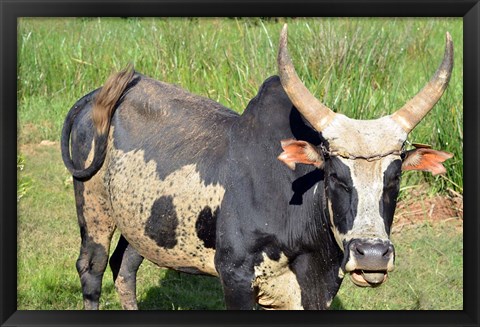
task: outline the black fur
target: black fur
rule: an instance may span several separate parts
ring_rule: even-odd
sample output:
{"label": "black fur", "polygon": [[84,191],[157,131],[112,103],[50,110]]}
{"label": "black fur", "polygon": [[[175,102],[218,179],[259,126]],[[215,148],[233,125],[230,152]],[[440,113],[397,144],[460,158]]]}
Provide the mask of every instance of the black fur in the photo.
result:
{"label": "black fur", "polygon": [[326,187],[327,196],[330,200],[332,204],[333,216],[334,214],[333,220],[339,232],[345,234],[352,229],[354,220],[357,214],[358,200],[358,191],[354,188],[350,169],[337,158],[332,157],[326,160],[324,167],[326,174]]}
{"label": "black fur", "polygon": [[217,218],[219,211],[217,207],[213,213],[212,210],[208,205],[199,214],[195,225],[196,229],[197,236],[203,241],[206,248],[210,248],[215,249],[216,226]]}
{"label": "black fur", "polygon": [[173,198],[169,196],[163,196],[157,199],[151,209],[151,214],[145,227],[145,234],[156,242],[160,246],[169,249],[173,248],[177,243],[176,234],[175,234],[178,223],[177,213],[173,204]]}
{"label": "black fur", "polygon": [[82,236],[81,253],[76,262],[76,268],[80,278],[83,293],[83,297],[86,302],[86,309],[98,309],[98,303],[100,296],[103,276],[108,260],[108,255],[106,252],[104,247],[93,241],[93,239],[85,234],[85,230],[81,227],[82,233],[85,237]]}
{"label": "black fur", "polygon": [[[93,128],[89,129],[78,129],[74,128],[75,121],[81,121],[85,118],[85,113],[88,112],[85,108],[91,108],[94,95],[99,91],[95,90],[85,96],[76,103],[69,112],[65,120],[62,131],[61,146],[62,158],[65,164],[68,169],[76,179],[84,181],[87,180],[101,168],[106,154],[107,139],[106,135],[96,135],[97,140],[95,144],[95,155],[93,161],[89,168],[84,168],[83,164],[85,159],[81,160],[77,166],[75,163],[75,157],[77,153],[72,153],[72,158],[70,158],[70,134],[72,134],[72,141],[75,144],[80,144],[85,148],[90,148],[92,137],[93,139]],[[80,151],[82,155],[86,155],[83,151]],[[81,135],[74,135],[79,132]],[[72,127],[75,131],[72,133]],[[85,143],[88,139],[89,143]],[[91,121],[88,122],[91,126]],[[89,133],[86,135],[83,133]]]}
{"label": "black fur", "polygon": [[389,236],[390,235],[390,231],[393,220],[394,215],[397,202],[397,199],[400,187],[401,174],[401,170],[402,160],[397,160],[392,162],[386,170],[384,174],[384,188],[382,196],[379,207],[381,217],[385,220],[386,231]]}

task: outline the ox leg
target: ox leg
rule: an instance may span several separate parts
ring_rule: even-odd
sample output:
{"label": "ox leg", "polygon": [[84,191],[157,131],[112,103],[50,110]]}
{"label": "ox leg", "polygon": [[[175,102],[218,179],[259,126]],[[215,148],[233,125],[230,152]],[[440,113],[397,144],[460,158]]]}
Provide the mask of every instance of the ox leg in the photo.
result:
{"label": "ox leg", "polygon": [[251,280],[242,277],[229,275],[221,277],[224,294],[226,307],[229,310],[252,310],[255,305],[255,298]]}
{"label": "ox leg", "polygon": [[103,275],[107,265],[111,239],[116,226],[108,213],[108,208],[107,201],[97,192],[95,192],[95,182],[91,180],[87,182],[74,181],[77,208],[77,212],[81,235],[81,243],[80,254],[76,263],[76,267],[80,278],[83,293],[84,307],[87,310],[98,310],[99,304]]}
{"label": "ox leg", "polygon": [[253,263],[250,263],[248,259],[242,256],[238,256],[233,253],[219,249],[216,253],[215,260],[216,264],[216,268],[219,273],[220,280],[223,288],[226,307],[229,310],[252,310],[255,306],[255,292],[252,284],[254,276],[253,267]]}
{"label": "ox leg", "polygon": [[98,310],[102,284],[103,275],[107,264],[108,259],[109,243],[98,243],[93,240],[91,236],[82,237],[82,244],[79,257],[76,263],[76,267],[81,281],[84,304],[84,308],[87,310]]}
{"label": "ox leg", "polygon": [[136,280],[137,272],[144,258],[134,249],[122,235],[120,238],[116,248],[109,261],[112,272],[116,290],[120,298],[120,301],[123,309],[128,310],[138,310],[136,295]]}

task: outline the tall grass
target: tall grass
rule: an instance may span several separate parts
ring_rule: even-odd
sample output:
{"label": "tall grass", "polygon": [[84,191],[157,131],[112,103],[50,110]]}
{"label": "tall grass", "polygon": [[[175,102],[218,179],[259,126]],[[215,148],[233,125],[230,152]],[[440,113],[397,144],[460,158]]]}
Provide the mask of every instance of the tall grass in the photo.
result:
{"label": "tall grass", "polygon": [[79,97],[102,85],[108,75],[132,62],[138,71],[163,81],[179,85],[190,91],[213,99],[241,113],[267,77],[276,74],[276,57],[279,32],[283,22],[289,22],[289,48],[298,73],[308,88],[330,107],[353,118],[364,119],[379,117],[393,112],[419,91],[433,74],[443,56],[446,30],[452,34],[455,45],[455,68],[450,84],[445,94],[435,108],[411,134],[410,141],[430,144],[436,148],[455,153],[454,159],[447,162],[448,173],[443,177],[432,178],[421,173],[405,174],[408,184],[431,183],[434,192],[450,189],[463,192],[463,105],[462,100],[463,56],[462,23],[460,19],[372,19],[328,18],[287,20],[179,18],[158,19],[154,18],[72,18],[64,19],[26,18],[18,22],[18,100],[21,142],[37,142],[43,139],[58,140],[64,117],[71,106]]}

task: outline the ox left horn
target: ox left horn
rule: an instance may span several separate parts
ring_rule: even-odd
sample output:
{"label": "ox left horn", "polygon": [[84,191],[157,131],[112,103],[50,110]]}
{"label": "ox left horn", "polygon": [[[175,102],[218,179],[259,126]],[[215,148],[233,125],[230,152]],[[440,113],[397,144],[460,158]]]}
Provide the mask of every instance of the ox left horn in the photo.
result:
{"label": "ox left horn", "polygon": [[294,105],[310,124],[319,132],[326,128],[335,117],[336,114],[329,108],[323,104],[317,99],[310,92],[301,81],[298,76],[292,63],[287,50],[287,24],[284,24],[280,37],[278,57],[277,60],[279,76],[283,87],[288,96]]}
{"label": "ox left horn", "polygon": [[394,121],[395,121],[408,133],[422,120],[438,101],[443,94],[449,82],[453,67],[453,44],[451,36],[447,31],[446,36],[446,43],[444,57],[434,76],[422,90],[391,116]]}

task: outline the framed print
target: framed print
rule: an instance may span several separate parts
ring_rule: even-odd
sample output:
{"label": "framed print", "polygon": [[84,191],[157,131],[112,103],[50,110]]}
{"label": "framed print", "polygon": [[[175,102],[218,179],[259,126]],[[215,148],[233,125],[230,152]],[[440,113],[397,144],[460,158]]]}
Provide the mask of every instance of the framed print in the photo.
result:
{"label": "framed print", "polygon": [[1,311],[1,326],[46,325],[310,325],[478,325],[478,118],[479,5],[477,1],[404,1],[198,2],[30,2],[2,2],[1,123],[2,128]]}

